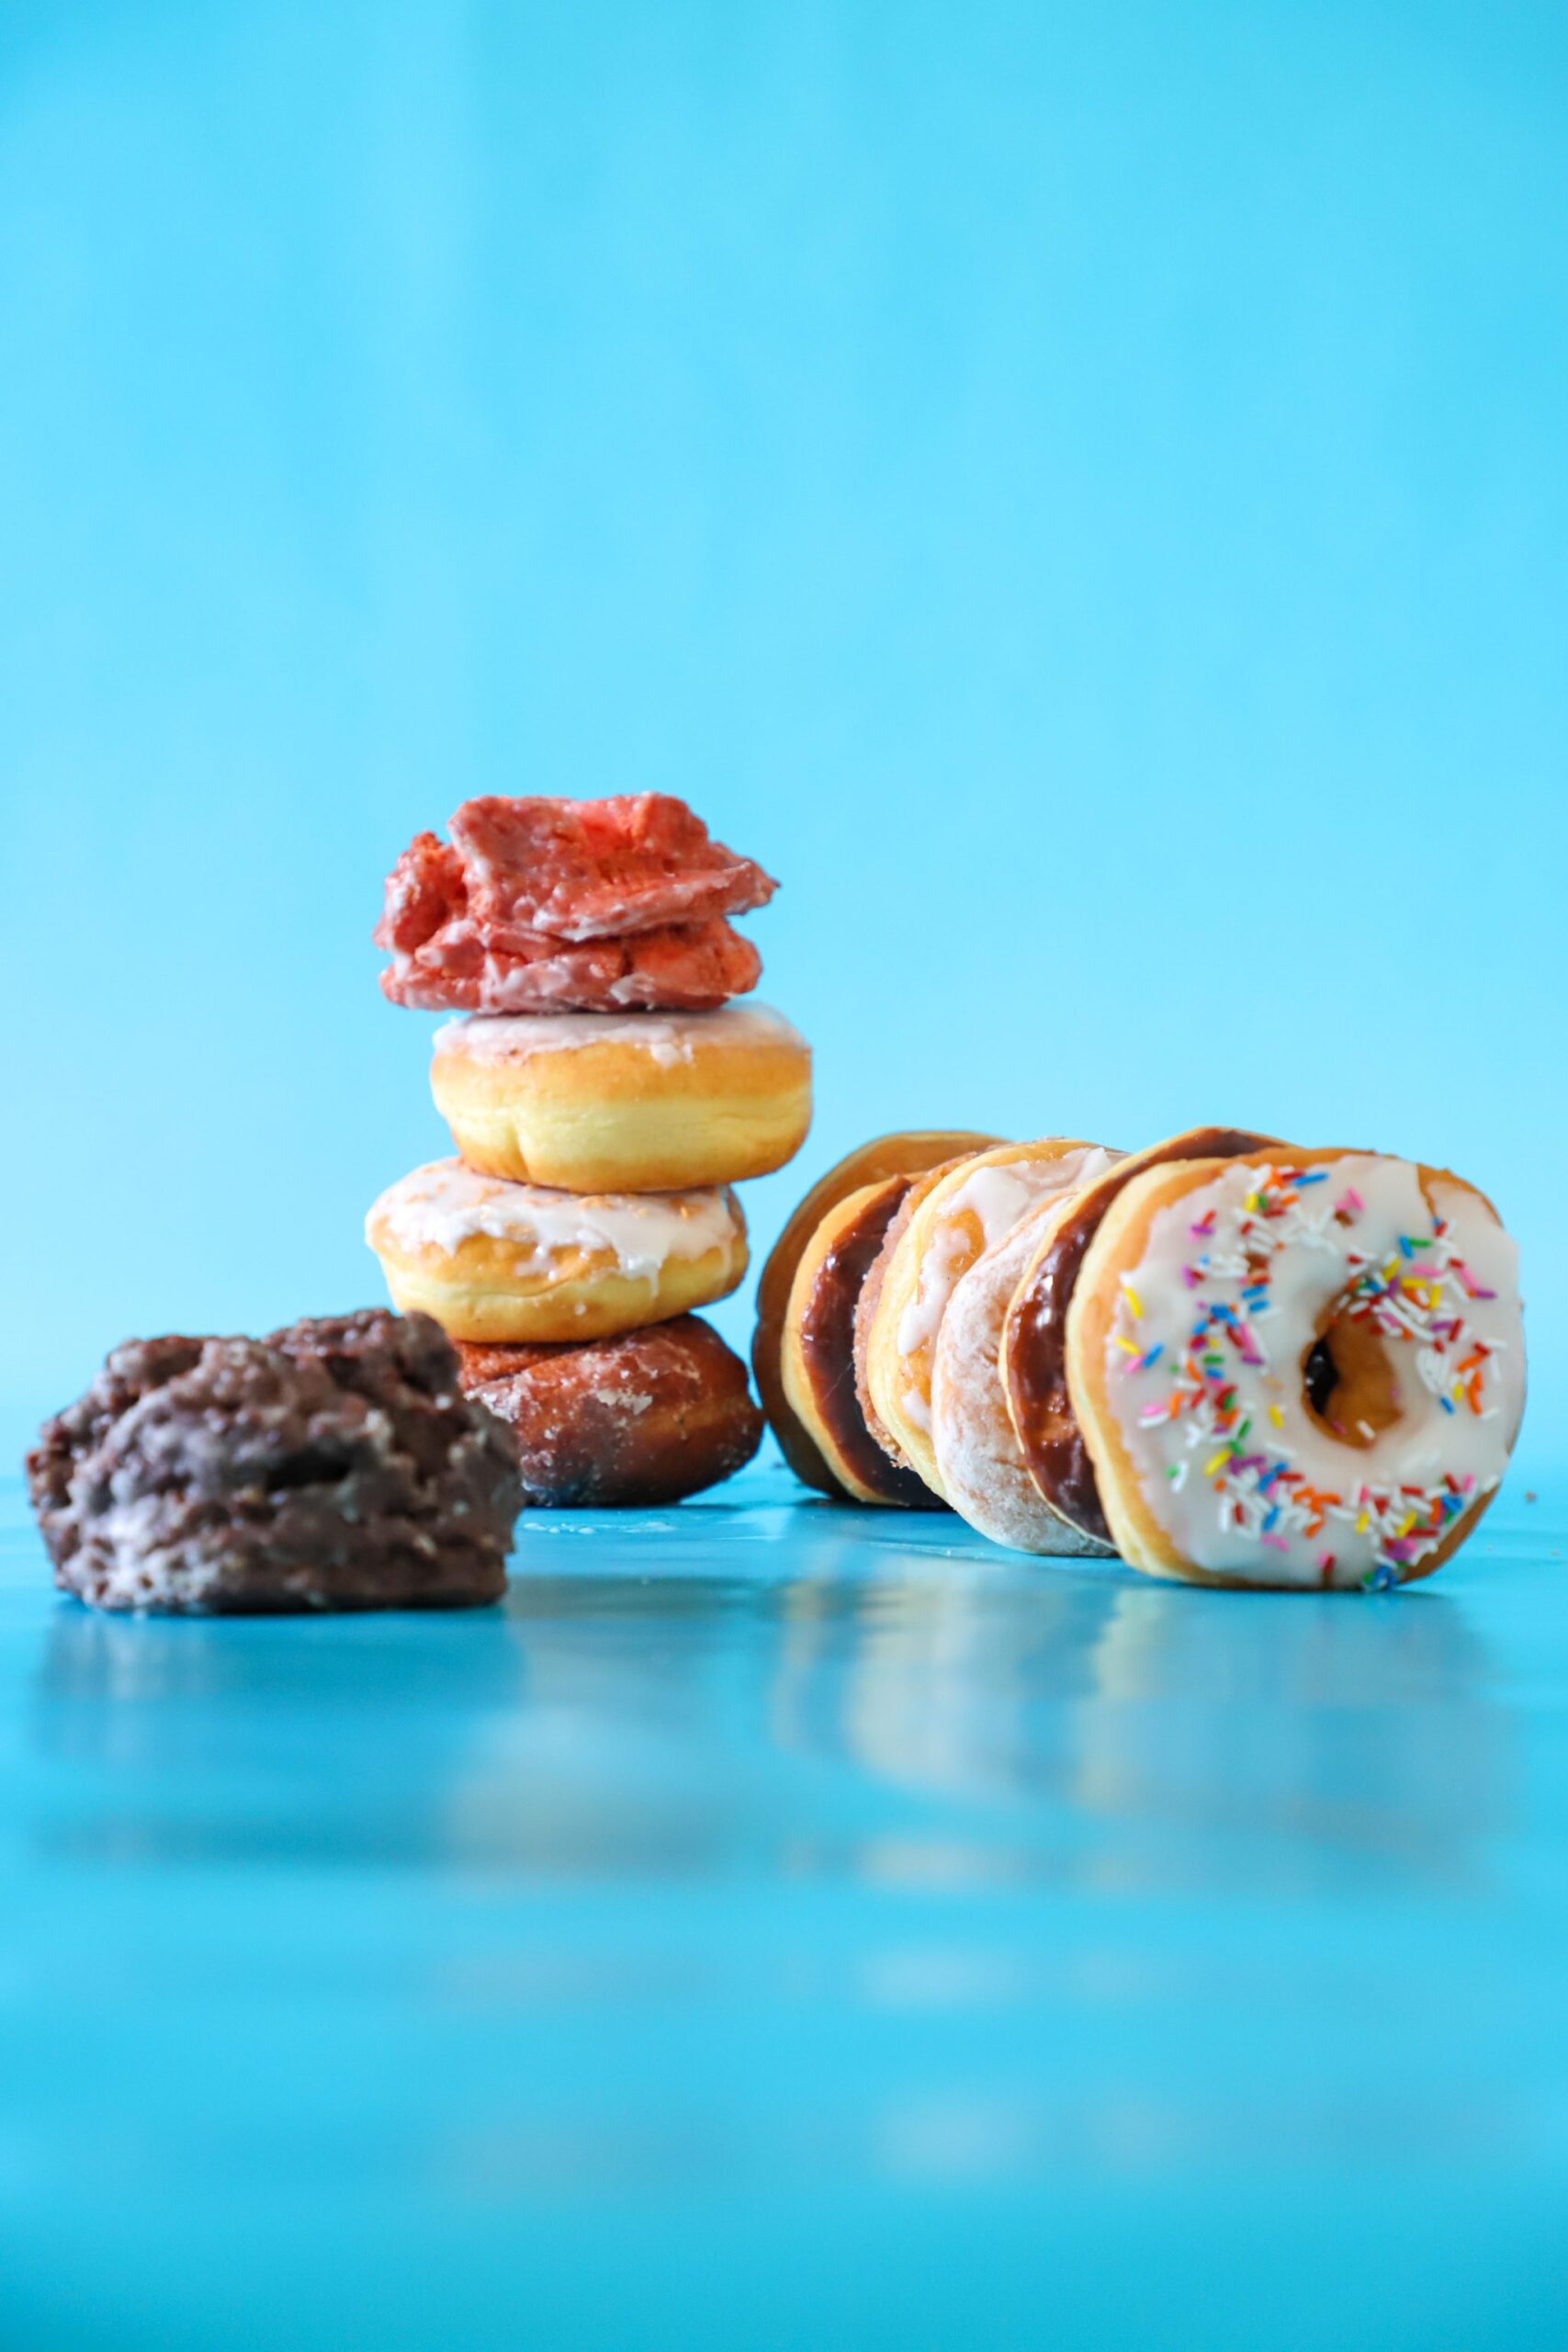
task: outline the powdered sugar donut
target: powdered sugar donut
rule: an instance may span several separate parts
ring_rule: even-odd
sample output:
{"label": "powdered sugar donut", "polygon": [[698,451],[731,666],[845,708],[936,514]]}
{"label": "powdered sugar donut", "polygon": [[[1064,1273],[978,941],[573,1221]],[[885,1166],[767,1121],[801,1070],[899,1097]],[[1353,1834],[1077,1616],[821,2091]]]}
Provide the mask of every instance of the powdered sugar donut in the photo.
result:
{"label": "powdered sugar donut", "polygon": [[952,1507],[980,1532],[1000,1544],[1040,1555],[1104,1555],[1111,1548],[1077,1529],[1045,1499],[1031,1476],[1010,1416],[999,1362],[1003,1328],[1017,1285],[1042,1243],[1043,1232],[1077,1196],[1071,1193],[1063,1200],[1045,1200],[1025,1214],[1012,1231],[985,1252],[955,1285],[942,1315],[935,1345],[931,1386],[931,1440],[942,1493]]}
{"label": "powdered sugar donut", "polygon": [[726,1186],[644,1194],[576,1194],[483,1176],[453,1159],[417,1169],[380,1195],[367,1219],[367,1239],[379,1259],[395,1304],[432,1314],[453,1339],[473,1341],[587,1340],[662,1320],[725,1296],[739,1283],[748,1263],[745,1220],[733,1193]]}
{"label": "powdered sugar donut", "polygon": [[1067,1378],[1117,1547],[1130,1563],[1153,1573],[1222,1583],[1321,1588],[1390,1585],[1430,1574],[1470,1532],[1502,1476],[1523,1410],[1525,1367],[1515,1248],[1485,1198],[1450,1173],[1378,1154],[1277,1149],[1235,1159],[1148,1169],[1112,1203],[1084,1261],[1067,1318]]}

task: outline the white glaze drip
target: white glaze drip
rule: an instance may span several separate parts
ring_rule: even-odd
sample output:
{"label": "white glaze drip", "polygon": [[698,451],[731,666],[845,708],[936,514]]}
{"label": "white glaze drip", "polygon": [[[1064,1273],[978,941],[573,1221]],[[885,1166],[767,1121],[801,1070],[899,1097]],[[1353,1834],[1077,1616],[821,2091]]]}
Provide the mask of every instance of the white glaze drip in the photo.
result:
{"label": "white glaze drip", "polygon": [[693,1063],[698,1046],[721,1046],[729,1048],[786,1045],[805,1048],[805,1039],[780,1013],[767,1005],[735,1002],[713,1010],[671,1013],[643,1012],[605,1013],[570,1012],[526,1014],[474,1014],[446,1022],[434,1034],[434,1056],[455,1055],[483,1061],[522,1059],[609,1043],[646,1054],[660,1069]]}
{"label": "white glaze drip", "polygon": [[896,1335],[898,1352],[906,1365],[900,1400],[913,1425],[928,1432],[931,1427],[930,1381],[931,1352],[953,1287],[981,1254],[1004,1238],[1034,1204],[1078,1189],[1108,1170],[1121,1155],[1100,1147],[1083,1146],[1043,1159],[1021,1159],[974,1168],[943,1200],[920,1261],[914,1290],[900,1314]]}
{"label": "white glaze drip", "polygon": [[404,1249],[435,1248],[448,1254],[477,1235],[517,1244],[519,1272],[544,1272],[561,1251],[613,1254],[619,1272],[630,1279],[648,1279],[671,1259],[694,1259],[741,1240],[745,1219],[728,1187],[640,1194],[579,1194],[479,1174],[455,1158],[416,1169],[385,1192],[368,1213],[366,1235],[375,1248],[377,1229]]}

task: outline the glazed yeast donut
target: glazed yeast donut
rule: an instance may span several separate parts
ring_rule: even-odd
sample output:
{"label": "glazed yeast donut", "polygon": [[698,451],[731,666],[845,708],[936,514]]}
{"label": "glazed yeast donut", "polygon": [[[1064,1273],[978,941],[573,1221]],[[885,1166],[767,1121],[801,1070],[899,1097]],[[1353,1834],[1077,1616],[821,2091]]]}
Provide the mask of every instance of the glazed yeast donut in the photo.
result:
{"label": "glazed yeast donut", "polygon": [[1469,1533],[1501,1478],[1522,1414],[1525,1374],[1515,1248],[1484,1197],[1450,1173],[1379,1154],[1275,1149],[1145,1169],[1111,1202],[1084,1258],[1066,1320],[1066,1374],[1115,1544],[1131,1565],[1159,1575],[1215,1583],[1321,1588],[1393,1585],[1431,1573]]}
{"label": "glazed yeast donut", "polygon": [[745,1221],[735,1197],[724,1186],[639,1195],[605,1193],[581,1195],[493,1179],[451,1159],[417,1169],[384,1193],[368,1213],[366,1233],[399,1307],[431,1313],[453,1339],[474,1341],[586,1340],[662,1320],[726,1295],[739,1283],[748,1263]]}
{"label": "glazed yeast donut", "polygon": [[[829,1211],[853,1193],[896,1176],[907,1179],[998,1141],[997,1137],[969,1131],[897,1131],[866,1141],[829,1170],[807,1193],[789,1218],[762,1269],[757,1290],[757,1317],[752,1345],[752,1368],[762,1407],[788,1464],[802,1482],[837,1499],[855,1492],[833,1470],[819,1443],[790,1404],[784,1382],[785,1322],[795,1276],[804,1253]],[[890,1502],[914,1498],[907,1480],[897,1492],[874,1498]]]}
{"label": "glazed yeast donut", "polygon": [[931,1404],[934,1351],[943,1316],[956,1285],[984,1252],[1009,1235],[1027,1212],[1043,1200],[1073,1192],[1111,1166],[1115,1155],[1094,1144],[1054,1137],[993,1148],[927,1175],[911,1186],[862,1290],[856,1329],[857,1374],[867,1421],[886,1450],[914,1469],[936,1495],[944,1493],[932,1440]]}
{"label": "glazed yeast donut", "polygon": [[805,1137],[811,1115],[811,1049],[790,1024],[768,1007],[733,1004],[704,1012],[622,1014],[571,1012],[513,1015],[475,1015],[446,1023],[435,1035],[431,1076],[433,1095],[464,1160],[482,1173],[578,1192],[652,1192],[736,1182],[770,1172],[790,1159]]}
{"label": "glazed yeast donut", "polygon": [[744,1364],[709,1325],[693,1315],[581,1344],[458,1345],[461,1388],[509,1424],[519,1444],[524,1498],[535,1507],[651,1507],[674,1502],[727,1479],[756,1453],[764,1424],[751,1398]]}

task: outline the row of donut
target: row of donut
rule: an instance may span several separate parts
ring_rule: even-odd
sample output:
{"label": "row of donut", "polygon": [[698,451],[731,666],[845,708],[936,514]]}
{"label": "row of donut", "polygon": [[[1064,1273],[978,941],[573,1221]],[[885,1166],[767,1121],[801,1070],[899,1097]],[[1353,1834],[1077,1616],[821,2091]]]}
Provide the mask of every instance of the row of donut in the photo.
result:
{"label": "row of donut", "polygon": [[998,1543],[1038,1554],[1120,1554],[1135,1568],[1193,1581],[1253,1586],[1379,1589],[1429,1574],[1471,1533],[1502,1476],[1523,1412],[1525,1364],[1515,1249],[1485,1196],[1450,1172],[1378,1153],[1302,1149],[1254,1133],[1196,1128],[1132,1156],[1060,1136],[1013,1144],[973,1135],[922,1132],[878,1137],[830,1170],[799,1205],[762,1272],[753,1358],[759,1390],[787,1460],[808,1486],[866,1505],[952,1509]]}
{"label": "row of donut", "polygon": [[775,886],[761,868],[715,842],[682,801],[646,794],[592,802],[494,797],[467,803],[451,820],[449,844],[422,834],[389,876],[378,941],[393,954],[382,986],[394,1001],[463,1012],[435,1035],[430,1084],[459,1157],[414,1170],[374,1204],[366,1228],[397,1306],[431,1314],[457,1344],[462,1386],[511,1425],[520,1443],[525,1490],[535,1504],[663,1504],[716,1483],[753,1456],[764,1428],[740,1361],[694,1311],[734,1290],[748,1267],[745,1218],[730,1186],[784,1165],[804,1140],[811,1113],[810,1051],[792,1027],[768,1008],[717,1001],[755,983],[761,962],[727,918],[764,901]]}

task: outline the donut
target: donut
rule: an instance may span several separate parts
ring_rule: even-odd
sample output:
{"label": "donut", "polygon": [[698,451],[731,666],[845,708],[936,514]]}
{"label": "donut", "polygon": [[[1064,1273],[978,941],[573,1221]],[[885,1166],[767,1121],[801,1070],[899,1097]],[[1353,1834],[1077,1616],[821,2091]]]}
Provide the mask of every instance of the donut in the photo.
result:
{"label": "donut", "polygon": [[705,1321],[688,1315],[584,1344],[458,1345],[459,1376],[464,1391],[508,1423],[519,1443],[525,1499],[532,1506],[562,1508],[656,1506],[671,1503],[726,1480],[755,1455],[765,1423],[750,1395],[744,1363]]}
{"label": "donut", "polygon": [[931,1401],[933,1352],[944,1310],[959,1279],[1038,1202],[1074,1190],[1111,1166],[1115,1155],[1094,1144],[1051,1136],[985,1150],[913,1184],[863,1287],[857,1320],[857,1359],[867,1422],[896,1460],[906,1462],[940,1496],[942,1490],[931,1438]]}
{"label": "donut", "polygon": [[1094,1468],[1068,1395],[1066,1363],[1066,1318],[1084,1257],[1111,1203],[1145,1169],[1199,1159],[1230,1157],[1269,1147],[1276,1139],[1247,1131],[1208,1126],[1189,1130],[1116,1161],[1062,1206],[1059,1216],[1039,1228],[1036,1251],[1023,1273],[1005,1322],[999,1360],[1008,1406],[1027,1469],[1043,1499],[1062,1517],[1100,1545],[1110,1545],[1111,1533],[1099,1497]]}
{"label": "donut", "polygon": [[725,1186],[647,1194],[577,1194],[488,1177],[449,1159],[419,1168],[383,1193],[367,1216],[366,1232],[397,1306],[431,1313],[453,1339],[480,1341],[587,1340],[662,1320],[727,1295],[743,1278],[748,1260],[744,1216]]}
{"label": "donut", "polygon": [[401,854],[388,879],[375,941],[392,956],[380,985],[390,1001],[413,1007],[502,1013],[713,1006],[756,985],[761,959],[726,918],[765,903],[776,886],[759,865],[714,842],[688,807],[670,795],[642,794],[582,802],[538,796],[484,796],[465,803],[451,819],[448,844],[424,831]]}
{"label": "donut", "polygon": [[829,1208],[809,1238],[795,1272],[785,1315],[782,1366],[784,1392],[792,1413],[820,1456],[836,1486],[859,1503],[923,1509],[940,1508],[940,1499],[913,1471],[894,1462],[868,1428],[855,1391],[854,1317],[862,1283],[909,1186],[910,1178],[897,1173],[857,1189]]}
{"label": "donut", "polygon": [[433,1320],[375,1310],[298,1322],[264,1339],[168,1336],[118,1347],[84,1396],[45,1423],[27,1464],[30,1495],[59,1589],[108,1611],[206,1614],[467,1606],[494,1601],[505,1589],[505,1561],[522,1495],[514,1435],[460,1391],[455,1351]]}
{"label": "donut", "polygon": [[1146,1168],[1112,1201],[1083,1261],[1066,1321],[1067,1381],[1116,1547],[1135,1568],[1191,1581],[1247,1586],[1380,1589],[1431,1574],[1469,1534],[1499,1484],[1523,1412],[1525,1367],[1515,1247],[1483,1195],[1448,1171],[1380,1154],[1276,1147],[1270,1151]]}
{"label": "donut", "polygon": [[1063,1555],[1104,1554],[1111,1548],[1081,1532],[1044,1499],[1030,1475],[1009,1411],[999,1360],[1003,1325],[1020,1278],[1039,1246],[1043,1230],[1069,1211],[1077,1194],[1061,1201],[1046,1199],[1027,1211],[1015,1228],[985,1251],[954,1285],[938,1328],[931,1374],[931,1439],[942,1493],[954,1510],[976,1531],[1000,1544],[1029,1553]]}
{"label": "donut", "polygon": [[662,1191],[731,1182],[765,1174],[787,1162],[805,1138],[811,1114],[810,1048],[784,1018],[764,1006],[731,1005],[714,1011],[669,1015],[572,1013],[473,1017],[449,1022],[435,1033],[431,1078],[434,1099],[468,1165],[489,1175],[584,1193]]}
{"label": "donut", "polygon": [[465,924],[444,925],[435,937],[406,952],[399,949],[380,978],[382,992],[389,1001],[414,1010],[517,1014],[570,1010],[602,1011],[714,1009],[755,987],[762,968],[755,945],[722,919],[712,918],[616,939],[570,943],[531,933],[514,933],[504,948],[490,944]]}
{"label": "donut", "polygon": [[961,1153],[980,1149],[999,1139],[965,1131],[899,1131],[867,1140],[825,1172],[793,1211],[763,1266],[757,1288],[757,1317],[751,1350],[753,1373],[763,1409],[788,1464],[803,1483],[833,1497],[846,1492],[788,1402],[784,1386],[783,1363],[784,1320],[795,1272],[808,1241],[826,1212],[853,1191],[896,1174],[912,1177]]}

